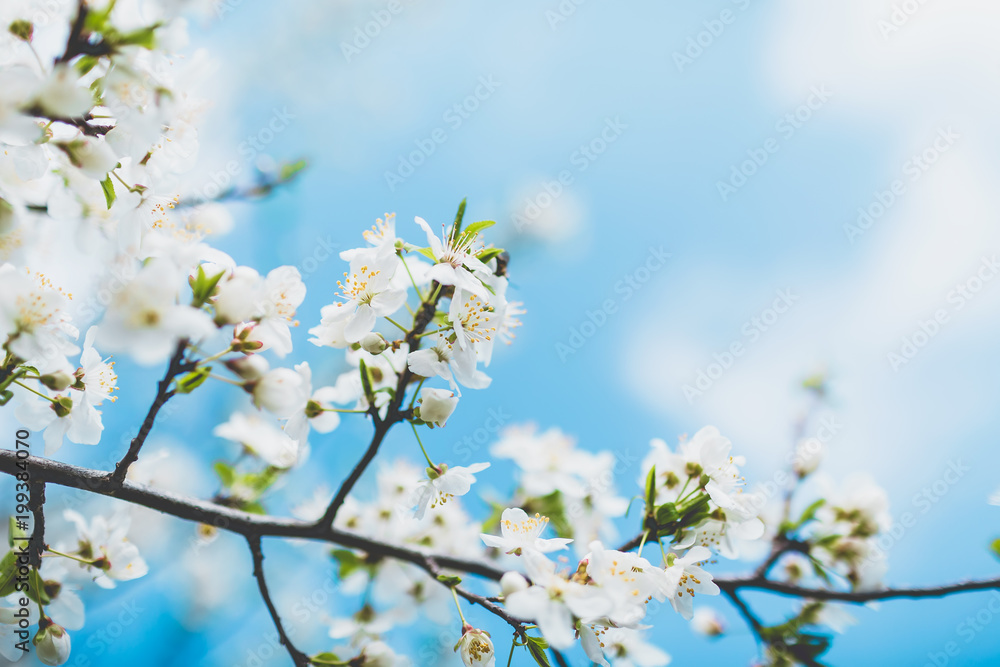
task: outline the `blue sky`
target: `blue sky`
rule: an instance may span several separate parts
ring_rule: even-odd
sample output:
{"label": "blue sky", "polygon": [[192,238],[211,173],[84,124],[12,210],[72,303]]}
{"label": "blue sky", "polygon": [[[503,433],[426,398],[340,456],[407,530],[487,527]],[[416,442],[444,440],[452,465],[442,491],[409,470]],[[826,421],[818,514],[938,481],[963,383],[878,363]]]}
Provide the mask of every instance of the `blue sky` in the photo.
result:
{"label": "blue sky", "polygon": [[[841,425],[824,466],[834,477],[867,470],[891,493],[893,515],[917,511],[919,520],[891,548],[889,583],[930,584],[995,573],[997,563],[985,552],[1000,515],[985,499],[999,483],[995,458],[1000,279],[958,298],[1000,246],[995,82],[1000,50],[989,32],[1000,11],[981,0],[925,6],[893,24],[891,1],[671,3],[470,3],[406,0],[364,48],[343,49],[388,2],[296,3],[283,6],[246,0],[217,20],[194,26],[193,45],[207,47],[218,63],[205,88],[216,102],[202,136],[201,178],[210,178],[277,114],[291,120],[263,149],[276,160],[307,156],[312,166],[296,185],[264,202],[233,207],[238,227],[218,245],[244,263],[264,269],[287,263],[303,266],[325,242],[347,249],[376,217],[395,210],[403,234],[415,214],[434,222],[450,219],[460,198],[469,197],[469,217],[493,219],[512,256],[512,286],[529,311],[515,344],[494,357],[490,390],[465,393],[459,412],[429,445],[443,451],[480,427],[491,409],[575,434],[583,447],[643,453],[651,436],[668,440],[713,423],[748,457],[747,478],[768,478],[788,449],[792,421],[803,407],[796,383],[821,367],[831,374],[831,414]],[[265,655],[270,624],[249,579],[249,558],[239,540],[219,540],[215,560],[231,552],[233,565],[205,576],[214,584],[234,578],[233,601],[205,617],[193,616],[189,593],[202,584],[168,554],[167,540],[189,540],[190,532],[165,525],[150,577],[91,598],[88,624],[75,641],[98,664],[162,664],[244,665],[248,648]],[[920,603],[896,602],[855,610],[861,622],[833,644],[830,663],[924,665],[951,640],[961,649],[951,664],[995,664],[1000,636],[988,626],[967,641],[958,624],[988,607],[990,593]],[[225,455],[223,442],[202,436],[235,400],[221,390],[198,402],[182,398],[150,444],[187,451],[193,463]],[[732,632],[715,643],[693,636],[678,618],[656,625],[675,664],[747,664],[754,652],[752,637],[726,602],[716,601]],[[366,432],[362,425],[345,425],[286,490],[291,504],[317,483],[335,487]],[[343,267],[335,257],[309,271],[295,358],[309,360],[317,374],[337,372],[337,361],[304,342]],[[268,544],[269,561],[288,604],[318,588],[291,569],[303,546]],[[154,391],[150,380],[105,412],[106,442],[118,444]],[[735,342],[746,350],[702,396],[688,400],[683,389]],[[972,468],[924,514],[913,497],[957,462]],[[744,325],[763,316],[781,292],[794,296],[793,306],[754,337]],[[890,361],[941,310],[947,318],[905,364]],[[626,296],[619,286],[661,248],[671,257]],[[572,354],[561,348],[610,299],[614,309]],[[116,454],[68,447],[59,454],[66,460],[97,465]],[[121,638],[103,641],[130,600],[142,607]],[[537,221],[518,229],[512,218],[531,201],[546,203]],[[788,605],[762,593],[750,596],[775,621]],[[886,207],[867,229],[845,229],[876,202]],[[190,472],[184,482],[192,493],[212,494],[211,479]],[[498,465],[483,484],[506,489],[510,470]],[[410,441],[396,432],[386,450],[413,454]],[[633,494],[637,469],[616,481],[620,494]],[[397,640],[418,649],[430,640],[405,630]],[[401,160],[422,163],[394,184]],[[733,168],[753,173],[737,189]],[[121,379],[137,378],[122,361]],[[736,188],[723,198],[720,181]]]}

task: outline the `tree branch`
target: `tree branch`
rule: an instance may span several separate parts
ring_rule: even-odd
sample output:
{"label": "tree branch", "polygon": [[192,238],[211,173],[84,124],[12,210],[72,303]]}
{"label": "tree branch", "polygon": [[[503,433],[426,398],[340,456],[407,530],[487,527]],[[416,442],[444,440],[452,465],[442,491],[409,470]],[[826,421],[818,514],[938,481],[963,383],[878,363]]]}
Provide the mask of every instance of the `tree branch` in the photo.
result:
{"label": "tree branch", "polygon": [[247,539],[253,560],[253,573],[266,606],[278,633],[280,642],[287,650],[294,663],[298,667],[307,667],[310,663],[310,659],[293,645],[284,628],[277,611],[270,596],[263,570],[263,555],[260,537],[256,535],[249,535]]}
{"label": "tree branch", "polygon": [[[400,409],[405,398],[406,388],[414,376],[407,365],[400,374],[394,395],[388,406],[385,419],[380,421],[375,405],[371,408],[376,427],[371,441],[364,454],[342,485],[322,516],[316,523],[317,526],[328,526],[332,524],[338,511],[355,485],[376,455],[385,436],[393,426],[406,418],[405,412]],[[419,349],[422,340],[420,336],[432,320],[443,291],[435,280],[431,285],[431,300],[423,301],[414,316],[413,326],[405,338],[410,352]]]}
{"label": "tree branch", "polygon": [[188,344],[186,339],[179,342],[174,353],[169,362],[167,370],[163,378],[158,384],[157,393],[137,434],[132,440],[128,450],[121,460],[117,463],[113,472],[108,475],[108,480],[113,484],[120,487],[124,482],[129,468],[138,458],[140,451],[154,424],[157,414],[162,407],[175,393],[169,389],[172,379],[185,370],[187,366],[181,362]]}
{"label": "tree branch", "polygon": [[381,542],[353,533],[294,519],[275,517],[249,513],[197,499],[157,490],[126,480],[120,487],[111,481],[106,472],[81,467],[32,456],[19,460],[12,450],[0,449],[0,473],[15,475],[19,472],[18,461],[25,462],[31,467],[33,478],[40,481],[88,491],[152,509],[177,518],[213,526],[223,530],[246,536],[301,538],[334,543],[371,554],[409,562],[424,568],[429,555],[442,568],[459,571],[498,581],[506,571],[486,562],[431,554],[413,549]]}
{"label": "tree branch", "polygon": [[844,591],[810,588],[769,580],[762,577],[751,577],[721,578],[714,580],[721,589],[727,592],[742,589],[762,590],[787,596],[824,601],[834,601],[861,604],[877,600],[935,598],[958,593],[1000,589],[1000,577],[980,580],[968,580],[948,585],[906,588],[888,588],[870,591]]}
{"label": "tree branch", "polygon": [[[205,501],[157,490],[125,480],[120,486],[111,481],[107,473],[32,456],[19,460],[13,450],[0,449],[0,472],[16,476],[19,462],[26,462],[31,468],[34,481],[81,489],[159,511],[177,518],[206,524],[253,539],[267,536],[308,539],[332,543],[371,554],[412,563],[433,574],[432,565],[498,581],[506,570],[485,562],[432,554],[375,540],[353,533],[300,520],[251,514]],[[797,598],[860,604],[876,600],[933,598],[967,592],[1000,589],[1000,578],[965,581],[950,585],[910,588],[891,588],[873,591],[840,591],[810,588],[769,580],[763,576],[715,577],[714,582],[732,600],[736,591],[743,589],[760,590]],[[490,600],[463,590],[457,592],[468,600],[499,616],[509,623],[520,622]]]}
{"label": "tree branch", "polygon": [[[454,585],[454,589],[457,594],[472,603],[481,606],[506,622],[513,628],[516,634],[520,636],[522,640],[526,640],[526,633],[525,622],[511,615],[502,607],[485,597],[470,592],[459,585]],[[436,561],[436,557],[426,556],[422,567],[435,578],[439,577],[442,572]],[[442,585],[446,585],[443,581]]]}
{"label": "tree branch", "polygon": [[85,0],[79,0],[77,14],[69,33],[64,53],[56,59],[55,64],[68,62],[78,55],[93,55],[98,56],[111,54],[112,48],[103,40],[93,43],[84,36],[87,15],[89,11]]}
{"label": "tree branch", "polygon": [[29,565],[36,569],[41,567],[42,554],[45,550],[45,523],[43,506],[45,502],[45,485],[43,481],[32,480],[29,485],[29,508],[33,515],[33,529],[31,538],[31,550],[29,556]]}
{"label": "tree branch", "polygon": [[772,549],[766,560],[755,570],[754,575],[765,579],[773,567],[781,558],[786,553],[796,552],[808,555],[810,547],[809,543],[800,540],[780,535],[775,537],[772,545]]}

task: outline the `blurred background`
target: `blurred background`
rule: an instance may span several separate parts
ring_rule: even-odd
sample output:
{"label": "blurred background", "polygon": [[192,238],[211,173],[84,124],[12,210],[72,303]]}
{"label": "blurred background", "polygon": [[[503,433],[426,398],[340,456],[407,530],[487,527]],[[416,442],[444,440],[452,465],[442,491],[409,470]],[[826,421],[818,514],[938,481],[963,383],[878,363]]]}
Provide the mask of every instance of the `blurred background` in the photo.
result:
{"label": "blurred background", "polygon": [[[200,166],[187,185],[196,194],[228,179],[249,184],[254,167],[303,156],[311,165],[301,178],[264,201],[229,205],[237,225],[217,246],[263,272],[284,263],[299,266],[307,286],[293,359],[310,361],[317,381],[334,379],[340,358],[305,342],[344,267],[335,252],[358,245],[361,231],[387,212],[396,212],[398,233],[420,240],[412,216],[449,222],[460,199],[468,196],[470,219],[495,219],[496,243],[511,250],[512,294],[528,308],[515,343],[495,354],[488,391],[467,391],[453,420],[427,437],[432,452],[448,452],[498,412],[509,422],[562,427],[588,449],[611,449],[641,460],[651,437],[674,438],[712,423],[733,441],[751,484],[781,468],[805,404],[802,379],[825,371],[830,393],[823,415],[832,428],[823,470],[835,479],[865,470],[889,491],[895,518],[907,511],[918,517],[888,548],[890,585],[930,585],[997,573],[986,546],[1000,531],[1000,510],[985,501],[1000,483],[996,455],[1000,390],[1000,245],[997,126],[1000,7],[985,0],[942,2],[872,0],[656,2],[611,3],[592,0],[490,3],[425,0],[277,3],[225,0],[191,20],[192,47],[209,49],[213,65],[204,71],[204,96],[214,102],[202,124]],[[279,665],[287,662],[250,576],[250,557],[241,538],[224,534],[208,548],[192,550],[193,526],[149,513],[136,516],[137,539],[152,569],[145,578],[86,596],[88,625],[75,635],[70,665]],[[1000,632],[986,624],[969,639],[958,626],[985,609],[996,594],[979,593],[921,602],[891,602],[852,610],[860,622],[833,643],[830,664],[925,665],[951,641],[961,649],[951,664],[994,665],[1000,655]],[[195,400],[181,396],[157,427],[142,457],[178,491],[208,497],[216,490],[207,461],[233,455],[230,444],[205,434],[243,398],[216,386]],[[305,605],[314,621],[355,611],[357,601],[309,597],[329,576],[322,548],[267,541],[268,571],[279,606]],[[755,640],[726,600],[700,598],[728,620],[728,633],[713,641],[696,635],[673,613],[657,620],[656,642],[673,656],[673,664],[747,665],[755,654]],[[59,459],[108,469],[123,452],[154,392],[153,380],[121,360],[119,402],[104,409],[105,443],[94,449],[67,444]],[[311,464],[295,473],[269,507],[284,514],[322,485],[334,490],[367,439],[365,424],[347,419],[330,437],[314,438]],[[432,626],[393,632],[392,646],[444,666],[461,663]],[[297,643],[312,652],[333,648],[321,622],[295,624]],[[763,593],[746,596],[776,622],[791,603]],[[512,466],[496,463],[480,484],[507,493]],[[968,469],[928,504],[917,497],[955,467]],[[60,507],[90,507],[87,496],[53,489],[49,498]],[[637,463],[615,479],[619,495],[636,494]],[[415,452],[401,431],[390,436],[385,456]],[[744,572],[748,564],[721,562],[717,571]],[[508,632],[473,612],[500,639]],[[13,432],[12,415],[0,413],[5,432]]]}

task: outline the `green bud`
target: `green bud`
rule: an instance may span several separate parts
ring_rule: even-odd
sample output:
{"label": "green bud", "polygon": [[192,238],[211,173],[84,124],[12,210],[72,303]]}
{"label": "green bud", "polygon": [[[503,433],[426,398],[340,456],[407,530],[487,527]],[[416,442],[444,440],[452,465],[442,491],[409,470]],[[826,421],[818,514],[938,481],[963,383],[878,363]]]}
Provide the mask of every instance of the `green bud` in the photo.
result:
{"label": "green bud", "polygon": [[60,397],[51,404],[53,409],[59,418],[66,417],[72,411],[73,403],[69,397]]}
{"label": "green bud", "polygon": [[19,19],[14,21],[9,25],[8,29],[11,34],[25,42],[31,42],[33,35],[33,24],[29,21],[23,19]]}
{"label": "green bud", "polygon": [[319,416],[325,411],[321,405],[313,400],[309,400],[306,405],[305,409],[305,413],[307,418],[311,419]]}
{"label": "green bud", "polygon": [[263,343],[259,341],[245,340],[234,339],[234,340],[231,344],[231,351],[243,353],[251,353],[259,350],[263,347]]}
{"label": "green bud", "polygon": [[42,375],[39,381],[46,387],[54,391],[62,391],[73,384],[77,379],[63,371],[56,371],[58,372]]}
{"label": "green bud", "polygon": [[689,477],[697,477],[701,475],[703,471],[703,469],[698,463],[688,462],[686,466],[686,471]]}
{"label": "green bud", "polygon": [[667,488],[673,488],[677,486],[680,482],[679,478],[673,471],[669,471],[666,475],[666,484]]}
{"label": "green bud", "polygon": [[381,354],[388,346],[387,342],[382,335],[376,332],[372,332],[365,335],[360,342],[362,348],[367,352],[373,355]]}

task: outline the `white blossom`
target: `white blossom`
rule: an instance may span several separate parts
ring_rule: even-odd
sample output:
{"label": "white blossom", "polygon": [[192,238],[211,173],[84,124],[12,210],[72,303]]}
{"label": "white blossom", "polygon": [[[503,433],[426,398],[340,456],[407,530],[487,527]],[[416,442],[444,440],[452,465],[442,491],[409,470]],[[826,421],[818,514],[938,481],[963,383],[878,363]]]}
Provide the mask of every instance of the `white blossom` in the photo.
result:
{"label": "white blossom", "polygon": [[426,387],[421,390],[419,402],[420,406],[420,417],[423,421],[435,424],[442,427],[446,425],[447,420],[455,410],[459,400],[454,393],[446,390]]}
{"label": "white blossom", "polygon": [[240,444],[250,452],[259,457],[267,463],[278,468],[288,468],[294,466],[298,461],[301,452],[298,443],[278,428],[257,414],[246,414],[237,412],[232,415],[229,421],[215,427],[212,434]]}
{"label": "white blossom", "polygon": [[439,465],[439,470],[428,469],[428,477],[418,485],[415,496],[416,511],[415,515],[417,519],[421,519],[429,508],[434,508],[444,504],[454,497],[466,495],[475,481],[475,474],[489,467],[490,463],[477,463],[466,467],[459,466],[449,467],[443,464]]}
{"label": "white blossom", "polygon": [[549,518],[537,514],[532,517],[519,508],[508,508],[503,511],[500,522],[501,537],[482,533],[481,538],[487,546],[496,548],[508,554],[519,555],[532,552],[546,553],[563,549],[574,540],[565,538],[541,538],[540,534],[548,524]]}

